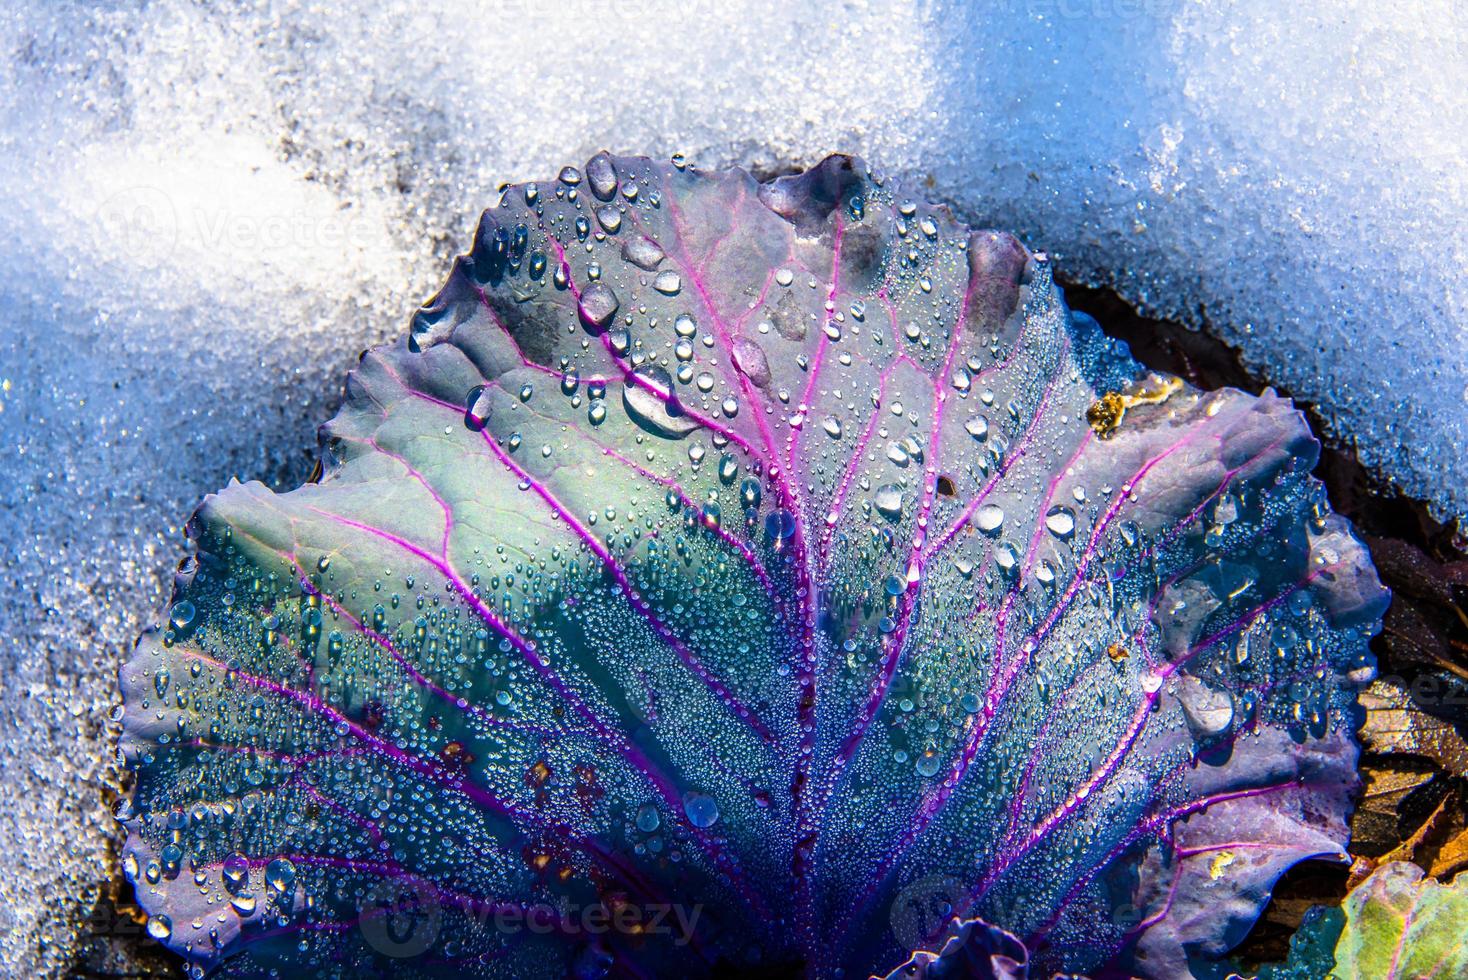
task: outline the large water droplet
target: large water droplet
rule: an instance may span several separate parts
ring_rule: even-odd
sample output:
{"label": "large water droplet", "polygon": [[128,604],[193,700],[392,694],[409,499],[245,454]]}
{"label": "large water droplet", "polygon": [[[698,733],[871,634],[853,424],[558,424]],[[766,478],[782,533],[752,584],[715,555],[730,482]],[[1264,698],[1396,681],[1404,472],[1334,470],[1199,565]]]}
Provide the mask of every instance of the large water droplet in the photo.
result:
{"label": "large water droplet", "polygon": [[158,941],[162,942],[167,940],[171,937],[173,929],[170,916],[160,914],[149,916],[146,929],[149,936]]}
{"label": "large water droplet", "polygon": [[767,515],[765,521],[765,533],[768,539],[777,544],[793,536],[796,528],[796,522],[794,516],[785,510],[776,510]]}
{"label": "large water droplet", "polygon": [[596,154],[587,162],[585,174],[589,185],[594,195],[602,201],[610,200],[615,194],[617,186],[617,178],[613,164],[608,154],[604,151]]}
{"label": "large water droplet", "polygon": [[1006,574],[1011,574],[1017,571],[1019,560],[1019,552],[1012,543],[1002,541],[994,550],[995,562],[1000,571]]}
{"label": "large water droplet", "polygon": [[986,533],[994,533],[1000,529],[1004,520],[1004,513],[1002,508],[995,504],[984,504],[977,509],[974,515],[974,524],[980,530]]}
{"label": "large water droplet", "polygon": [[170,624],[176,632],[186,630],[193,624],[196,617],[196,609],[192,602],[187,599],[182,599],[173,606],[170,615]]}
{"label": "large water droplet", "polygon": [[1073,511],[1069,507],[1055,506],[1048,511],[1045,520],[1047,529],[1058,538],[1065,539],[1071,536],[1075,528],[1075,519]]}
{"label": "large water droplet", "polygon": [[1234,703],[1228,691],[1211,688],[1193,675],[1183,675],[1178,686],[1178,698],[1190,728],[1197,738],[1212,738],[1224,733],[1232,726],[1234,715]]}
{"label": "large water droplet", "polygon": [[622,256],[630,263],[646,271],[654,271],[665,256],[663,250],[655,243],[643,237],[637,236],[624,241],[621,251]]}
{"label": "large water droplet", "polygon": [[731,353],[736,368],[747,377],[757,386],[764,387],[768,385],[771,379],[771,372],[768,360],[762,348],[756,342],[744,337],[739,337],[733,340]]}
{"label": "large water droplet", "polygon": [[650,803],[645,803],[638,807],[635,817],[635,823],[638,829],[646,834],[657,830],[661,823],[661,818],[656,806]]}
{"label": "large water droplet", "polygon": [[603,330],[611,322],[619,307],[619,301],[610,287],[603,283],[597,282],[587,287],[581,294],[578,311],[584,324],[595,331]]}
{"label": "large water droplet", "polygon": [[265,879],[268,886],[276,892],[282,895],[289,895],[294,889],[296,878],[296,870],[293,863],[289,859],[283,858],[276,858],[267,864],[265,870]]}
{"label": "large water droplet", "polygon": [[751,477],[742,481],[740,488],[741,503],[746,509],[757,508],[761,502],[762,490],[759,482]]}
{"label": "large water droplet", "polygon": [[613,205],[605,205],[596,209],[596,215],[598,222],[604,230],[610,234],[615,234],[621,229],[622,219],[620,211]]}
{"label": "large water droplet", "polygon": [[466,405],[464,423],[467,428],[476,432],[484,429],[491,414],[492,399],[490,386],[484,385],[479,385],[470,389],[465,399]]}
{"label": "large water droplet", "polygon": [[624,404],[630,417],[647,431],[665,438],[682,438],[699,427],[699,423],[685,415],[673,394],[673,381],[667,370],[659,365],[646,365],[634,371],[634,377],[645,383],[639,383],[631,378],[623,388]]}
{"label": "large water droplet", "polygon": [[873,499],[873,505],[880,514],[889,520],[896,521],[901,517],[903,505],[902,489],[896,484],[887,484],[877,489]]}
{"label": "large water droplet", "polygon": [[226,857],[222,863],[222,875],[226,889],[232,894],[240,894],[247,885],[249,863],[245,856],[239,853],[232,853]]}
{"label": "large water droplet", "polygon": [[719,819],[719,810],[716,802],[713,797],[703,793],[695,792],[688,794],[684,801],[684,809],[690,823],[696,828],[704,829],[713,825]]}

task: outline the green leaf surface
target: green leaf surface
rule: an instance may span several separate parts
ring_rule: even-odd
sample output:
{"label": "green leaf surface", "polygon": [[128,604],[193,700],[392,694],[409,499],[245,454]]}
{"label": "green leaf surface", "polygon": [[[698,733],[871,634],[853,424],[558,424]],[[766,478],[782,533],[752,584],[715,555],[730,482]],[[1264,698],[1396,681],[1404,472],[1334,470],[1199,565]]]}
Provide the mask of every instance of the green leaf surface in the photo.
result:
{"label": "green leaf surface", "polygon": [[1346,924],[1337,948],[1334,975],[1341,980],[1459,980],[1468,975],[1468,884],[1468,875],[1459,875],[1449,886],[1424,877],[1423,869],[1404,861],[1382,865],[1345,900]]}

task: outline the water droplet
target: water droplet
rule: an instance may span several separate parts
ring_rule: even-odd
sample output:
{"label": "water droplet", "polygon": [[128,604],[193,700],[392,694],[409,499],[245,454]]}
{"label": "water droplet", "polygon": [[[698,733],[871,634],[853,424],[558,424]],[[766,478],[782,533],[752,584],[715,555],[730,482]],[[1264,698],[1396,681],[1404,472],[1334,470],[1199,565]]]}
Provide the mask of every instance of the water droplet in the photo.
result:
{"label": "water droplet", "polygon": [[1234,717],[1234,702],[1228,691],[1215,689],[1205,684],[1198,678],[1191,675],[1184,675],[1177,686],[1178,698],[1190,728],[1197,738],[1213,738],[1231,729]]}
{"label": "water droplet", "polygon": [[966,431],[976,440],[983,441],[988,436],[989,426],[986,418],[976,415],[968,420],[965,424]]}
{"label": "water droplet", "polygon": [[901,517],[903,508],[902,489],[896,484],[886,484],[877,490],[873,499],[873,503],[878,512],[888,520],[895,521]]}
{"label": "water droplet", "polygon": [[731,344],[732,358],[737,369],[751,380],[758,387],[766,387],[771,379],[771,372],[768,360],[762,348],[756,342],[744,337],[737,337]]}
{"label": "water droplet", "polygon": [[611,234],[615,234],[620,230],[622,222],[622,216],[619,210],[614,205],[605,205],[596,209],[596,215],[598,222],[605,231]]}
{"label": "water droplet", "polygon": [[823,428],[826,433],[834,439],[839,439],[842,434],[842,426],[840,420],[833,416],[827,416],[823,423]]}
{"label": "water droplet", "polygon": [[558,178],[561,182],[571,186],[577,185],[581,182],[582,178],[581,172],[573,166],[565,166],[559,173]]}
{"label": "water droplet", "polygon": [[267,864],[265,870],[265,879],[268,886],[276,892],[282,895],[289,895],[294,889],[296,874],[296,870],[292,862],[285,858],[275,858]]}
{"label": "water droplet", "polygon": [[1050,533],[1061,539],[1068,539],[1075,530],[1075,519],[1073,511],[1069,508],[1064,506],[1057,506],[1051,508],[1047,513],[1045,520],[1046,526]]}
{"label": "water droplet", "polygon": [[634,378],[641,379],[643,384],[631,379],[623,388],[624,407],[633,420],[646,430],[665,438],[682,438],[699,427],[699,423],[686,417],[673,394],[673,381],[667,370],[659,365],[646,365],[634,371]]}
{"label": "water droplet", "polygon": [[222,863],[222,876],[226,889],[232,894],[238,894],[243,891],[247,883],[249,867],[249,862],[242,854],[232,853],[226,857]]}
{"label": "water droplet", "polygon": [[194,623],[196,616],[196,608],[189,599],[182,599],[173,606],[170,615],[170,624],[177,632],[186,630]]}
{"label": "water droplet", "polygon": [[684,810],[690,823],[696,828],[705,829],[713,825],[719,819],[719,810],[716,802],[713,797],[703,793],[693,792],[686,796],[684,802]]}
{"label": "water droplet", "polygon": [[681,278],[677,273],[670,270],[666,270],[657,274],[653,283],[654,288],[662,294],[670,296],[677,295],[681,290]]}
{"label": "water droplet", "polygon": [[740,496],[742,505],[747,509],[758,508],[762,495],[762,488],[757,480],[751,477],[745,479],[740,485]]}
{"label": "water droplet", "polygon": [[609,200],[615,195],[617,187],[617,176],[611,158],[604,150],[596,154],[586,164],[586,177],[593,194],[600,200]]}
{"label": "water droplet", "polygon": [[645,833],[650,833],[658,829],[661,823],[660,815],[656,807],[650,803],[645,803],[638,807],[635,818],[636,828]]}
{"label": "water droplet", "polygon": [[490,386],[480,385],[470,389],[466,397],[466,409],[464,419],[465,426],[472,431],[482,431],[485,427],[490,416],[492,399]]}
{"label": "water droplet", "polygon": [[983,504],[974,513],[974,524],[980,530],[986,533],[992,533],[997,531],[1001,528],[1004,518],[1004,513],[1001,507],[995,504]]}
{"label": "water droplet", "polygon": [[623,242],[621,253],[625,260],[645,271],[653,271],[661,262],[665,256],[663,250],[655,243],[645,237],[637,236]]}
{"label": "water droplet", "polygon": [[578,311],[583,322],[589,327],[597,331],[604,329],[611,322],[619,307],[619,302],[611,287],[599,282],[589,286],[581,294]]}
{"label": "water droplet", "polygon": [[790,538],[794,534],[796,527],[795,518],[789,512],[782,510],[776,510],[767,515],[765,521],[765,535],[772,541],[778,543]]}
{"label": "water droplet", "polygon": [[996,566],[1006,574],[1011,574],[1016,571],[1019,561],[1019,554],[1014,545],[1008,542],[1001,542],[995,549],[994,553]]}
{"label": "water droplet", "polygon": [[171,937],[173,929],[170,917],[166,915],[161,914],[149,916],[146,927],[146,931],[151,938],[161,942],[167,941]]}

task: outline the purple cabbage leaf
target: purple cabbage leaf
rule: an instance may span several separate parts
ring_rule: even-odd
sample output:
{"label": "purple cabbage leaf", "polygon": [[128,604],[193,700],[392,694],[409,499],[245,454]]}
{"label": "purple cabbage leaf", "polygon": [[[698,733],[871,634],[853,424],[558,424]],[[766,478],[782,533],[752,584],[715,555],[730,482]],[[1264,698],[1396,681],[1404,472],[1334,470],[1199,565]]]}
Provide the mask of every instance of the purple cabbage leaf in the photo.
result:
{"label": "purple cabbage leaf", "polygon": [[776,180],[600,154],[555,180],[509,187],[403,340],[363,355],[338,415],[323,427],[320,479],[286,493],[236,482],[204,502],[190,525],[198,556],[181,569],[168,619],[143,636],[123,672],[123,752],[135,775],[123,862],[154,934],[202,972],[481,977],[886,974],[966,921],[971,961],[1016,970],[1174,977],[1241,940],[1284,869],[1307,857],[1341,858],[1356,775],[1356,687],[1374,672],[1367,646],[1388,600],[1361,545],[1310,475],[1318,450],[1299,412],[1273,393],[1203,392],[1145,371],[1086,316],[1067,311],[1047,260],[1004,233],[972,231],[846,156]]}

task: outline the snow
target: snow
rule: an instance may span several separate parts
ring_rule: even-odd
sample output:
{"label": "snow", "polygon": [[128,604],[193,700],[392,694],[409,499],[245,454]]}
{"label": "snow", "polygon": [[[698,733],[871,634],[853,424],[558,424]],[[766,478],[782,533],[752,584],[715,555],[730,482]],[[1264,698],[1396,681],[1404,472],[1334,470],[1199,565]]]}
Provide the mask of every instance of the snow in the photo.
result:
{"label": "snow", "polygon": [[0,973],[55,975],[81,955],[106,963],[107,942],[76,939],[106,876],[111,824],[103,791],[117,782],[106,736],[118,661],[163,600],[191,506],[233,475],[291,486],[308,472],[314,437],[359,350],[401,331],[410,308],[433,290],[502,181],[548,175],[597,149],[687,155],[701,167],[809,165],[830,150],[854,151],[976,222],[1015,229],[1074,276],[1110,286],[1153,313],[1208,323],[1268,379],[1318,407],[1336,435],[1358,443],[1364,460],[1447,515],[1468,515],[1468,223],[1468,8],[1458,1],[997,0],[980,5],[854,3],[745,7],[722,0],[564,2],[409,0],[344,11],[336,3],[86,4],[20,0],[0,10],[0,241],[0,556],[10,580],[0,599],[0,777],[11,791],[0,824],[9,866],[0,879]]}

